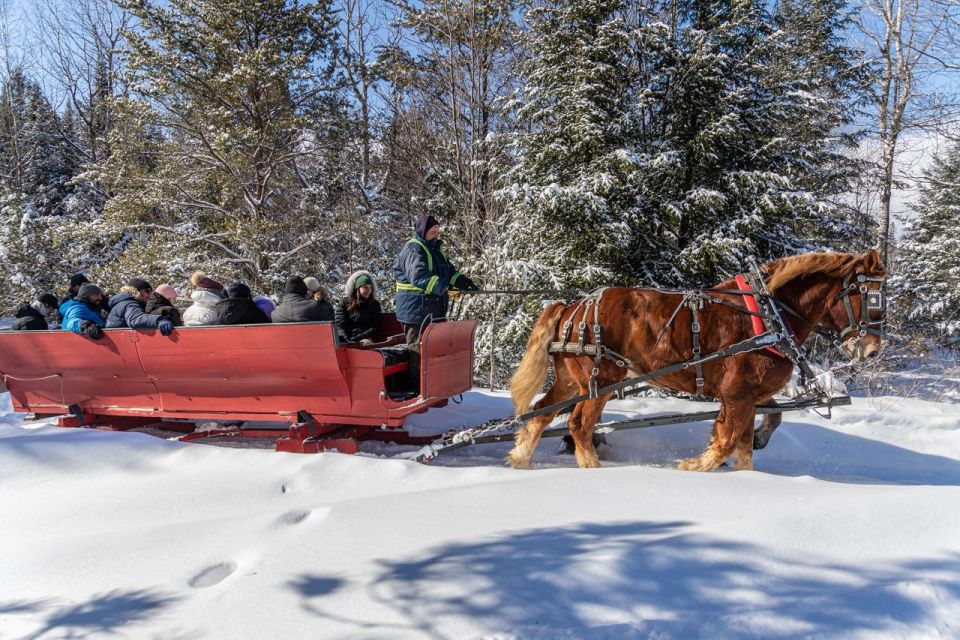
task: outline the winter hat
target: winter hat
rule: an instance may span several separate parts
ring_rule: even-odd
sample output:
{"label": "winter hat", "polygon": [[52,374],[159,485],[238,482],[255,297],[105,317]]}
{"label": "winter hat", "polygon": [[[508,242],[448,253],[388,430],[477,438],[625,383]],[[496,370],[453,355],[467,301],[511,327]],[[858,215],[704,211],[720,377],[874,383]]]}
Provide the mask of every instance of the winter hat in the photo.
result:
{"label": "winter hat", "polygon": [[255,306],[263,312],[268,318],[272,318],[272,312],[276,309],[276,304],[270,298],[263,296],[258,296],[254,298]]}
{"label": "winter hat", "polygon": [[283,292],[297,294],[303,296],[307,293],[308,288],[301,276],[293,275],[288,277],[285,284]]}
{"label": "winter hat", "polygon": [[58,308],[58,299],[53,294],[49,293],[45,293],[40,296],[38,300],[41,304],[54,309]]}
{"label": "winter hat", "polygon": [[76,298],[85,302],[89,301],[91,296],[95,294],[102,294],[101,289],[97,286],[88,282],[81,285],[78,291]]}
{"label": "winter hat", "polygon": [[308,277],[303,279],[307,289],[314,291],[320,291],[324,289],[316,277]]}
{"label": "winter hat", "polygon": [[224,288],[221,283],[207,276],[202,271],[196,271],[190,278],[191,283],[195,288],[208,290],[218,292],[222,292]]}
{"label": "winter hat", "polygon": [[175,288],[170,285],[171,284],[164,283],[155,288],[154,291],[168,300],[171,304],[175,304],[176,300],[179,295]]}
{"label": "winter hat", "polygon": [[419,237],[425,238],[427,231],[434,226],[439,226],[440,223],[431,215],[421,215],[417,217],[415,225],[415,231]]}
{"label": "winter hat", "polygon": [[226,287],[226,293],[229,298],[239,298],[250,299],[252,294],[250,289],[246,284],[239,282],[235,282]]}
{"label": "winter hat", "polygon": [[83,273],[78,273],[73,275],[70,279],[70,288],[79,288],[83,284],[90,282]]}
{"label": "winter hat", "polygon": [[365,285],[373,285],[371,278],[365,274],[361,274],[355,281],[354,285],[355,291]]}
{"label": "winter hat", "polygon": [[127,285],[128,286],[142,292],[148,290],[152,291],[153,289],[149,282],[142,278],[135,277],[128,280]]}

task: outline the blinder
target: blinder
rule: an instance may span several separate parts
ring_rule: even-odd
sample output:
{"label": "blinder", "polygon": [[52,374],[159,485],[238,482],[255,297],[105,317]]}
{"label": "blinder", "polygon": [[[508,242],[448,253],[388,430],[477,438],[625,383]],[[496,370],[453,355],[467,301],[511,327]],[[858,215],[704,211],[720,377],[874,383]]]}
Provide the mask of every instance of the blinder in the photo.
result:
{"label": "blinder", "polygon": [[[871,277],[864,274],[856,274],[855,281],[851,273],[844,278],[843,289],[836,295],[835,300],[843,299],[849,323],[847,327],[840,332],[838,345],[845,343],[850,340],[860,339],[870,334],[884,337],[883,326],[885,321],[887,300],[882,289],[869,289],[868,282],[884,283],[884,278]],[[850,298],[854,295],[861,295],[860,319],[856,318]],[[877,313],[875,319],[870,317],[873,312]]]}

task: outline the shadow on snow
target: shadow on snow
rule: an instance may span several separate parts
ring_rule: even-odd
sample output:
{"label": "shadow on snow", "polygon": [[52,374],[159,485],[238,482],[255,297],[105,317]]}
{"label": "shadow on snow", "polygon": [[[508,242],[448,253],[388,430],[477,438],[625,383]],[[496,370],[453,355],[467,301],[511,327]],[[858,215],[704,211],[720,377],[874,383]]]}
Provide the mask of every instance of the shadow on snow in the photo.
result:
{"label": "shadow on snow", "polygon": [[[414,558],[379,561],[383,569],[367,587],[374,599],[402,616],[403,624],[391,628],[436,638],[452,637],[445,629],[461,627],[464,617],[485,630],[510,632],[524,638],[737,637],[792,638],[905,630],[920,634],[937,630],[937,601],[960,597],[960,556],[926,560],[895,567],[818,565],[777,557],[766,548],[721,540],[693,532],[687,522],[631,522],[610,524],[592,524],[511,532],[489,541],[445,544]],[[322,617],[330,617],[316,602],[341,583],[306,575],[291,584],[309,610]],[[377,637],[386,627],[352,620],[342,608],[338,620],[358,628],[351,637]],[[918,569],[934,579],[915,580]]]}
{"label": "shadow on snow", "polygon": [[25,636],[23,640],[34,640],[45,637],[82,638],[94,638],[121,632],[128,625],[135,624],[153,618],[177,601],[176,597],[152,589],[116,590],[94,596],[84,602],[56,607],[52,600],[40,600],[31,602],[21,601],[0,603],[0,613],[13,613],[22,614],[37,613],[51,609],[37,630]]}

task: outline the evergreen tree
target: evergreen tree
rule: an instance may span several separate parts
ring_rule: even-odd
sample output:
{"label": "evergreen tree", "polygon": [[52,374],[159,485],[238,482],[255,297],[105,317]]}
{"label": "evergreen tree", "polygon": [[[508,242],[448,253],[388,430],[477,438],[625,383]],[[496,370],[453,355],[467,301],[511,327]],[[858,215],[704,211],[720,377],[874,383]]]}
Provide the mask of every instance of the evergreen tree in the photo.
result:
{"label": "evergreen tree", "polygon": [[74,177],[77,170],[62,134],[62,122],[37,84],[16,68],[0,90],[0,257],[0,306],[7,308],[43,292],[54,290],[69,265],[71,216],[76,214]]}
{"label": "evergreen tree", "polygon": [[0,92],[0,174],[5,188],[24,194],[40,216],[63,214],[64,202],[71,190],[69,183],[75,171],[75,166],[69,161],[69,153],[60,134],[60,119],[36,82],[28,79],[21,69],[15,69]]}
{"label": "evergreen tree", "polygon": [[960,335],[960,205],[960,144],[955,143],[946,152],[935,158],[927,171],[918,202],[914,207],[915,217],[907,222],[897,256],[895,274],[890,280],[890,286],[898,294],[896,307],[906,326],[927,335],[948,338]]}
{"label": "evergreen tree", "polygon": [[[855,99],[848,93],[856,75],[852,52],[839,43],[844,18],[839,3],[817,3],[815,9],[800,10],[786,2],[773,17],[762,3],[749,0],[693,0],[677,2],[673,26],[665,27],[652,16],[640,34],[650,53],[643,54],[648,79],[643,96],[649,135],[641,145],[648,168],[641,197],[648,212],[666,224],[666,236],[674,247],[661,262],[670,266],[659,279],[660,283],[706,285],[742,268],[747,255],[766,260],[818,247],[818,240],[847,225],[835,201],[859,169],[844,156],[854,138],[836,133],[852,119]],[[832,236],[833,241],[844,247],[845,237]]]}
{"label": "evergreen tree", "polygon": [[515,136],[516,167],[509,176],[511,184],[506,192],[512,207],[508,236],[518,255],[536,259],[559,283],[587,287],[622,281],[624,250],[641,234],[646,221],[641,217],[636,185],[641,178],[632,145],[638,134],[631,106],[631,91],[626,52],[631,38],[616,0],[577,0],[535,7],[528,12],[529,33],[525,42],[529,57],[521,67],[524,83],[517,101],[518,132]]}
{"label": "evergreen tree", "polygon": [[122,104],[125,119],[137,131],[161,133],[152,171],[128,171],[124,159],[139,154],[142,141],[134,140],[131,152],[118,150],[127,143],[123,134],[111,137],[113,152],[104,173],[115,196],[107,206],[107,216],[119,227],[149,234],[169,234],[166,240],[147,239],[148,244],[176,243],[181,258],[198,249],[210,258],[195,266],[210,268],[225,276],[234,275],[260,286],[279,281],[286,271],[317,265],[309,260],[322,252],[326,237],[306,191],[317,160],[316,134],[304,114],[326,90],[334,15],[329,1],[303,4],[286,0],[177,0],[157,4],[148,0],[127,0],[121,4],[139,20],[139,29],[125,33],[129,47],[129,78],[133,96]]}

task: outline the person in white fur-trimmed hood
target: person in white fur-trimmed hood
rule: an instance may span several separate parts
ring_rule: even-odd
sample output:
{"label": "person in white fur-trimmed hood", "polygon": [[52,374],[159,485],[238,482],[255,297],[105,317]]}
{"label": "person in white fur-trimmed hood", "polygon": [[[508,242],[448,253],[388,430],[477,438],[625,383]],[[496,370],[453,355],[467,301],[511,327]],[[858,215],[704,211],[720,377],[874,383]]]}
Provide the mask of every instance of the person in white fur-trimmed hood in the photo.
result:
{"label": "person in white fur-trimmed hood", "polygon": [[216,305],[224,298],[224,288],[221,283],[207,276],[202,271],[196,271],[189,280],[196,289],[189,295],[193,303],[182,315],[184,326],[198,326],[215,324],[217,317]]}
{"label": "person in white fur-trimmed hood", "polygon": [[376,284],[374,278],[369,272],[361,270],[352,274],[346,283],[345,292],[346,296],[342,298],[335,308],[335,324],[341,340],[347,342],[370,344],[374,341],[381,322],[381,307],[376,298]]}

